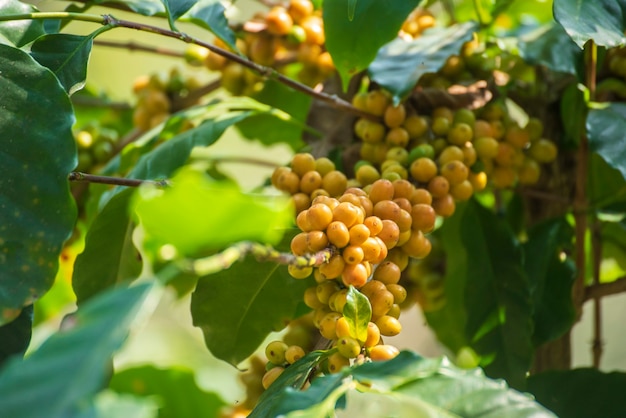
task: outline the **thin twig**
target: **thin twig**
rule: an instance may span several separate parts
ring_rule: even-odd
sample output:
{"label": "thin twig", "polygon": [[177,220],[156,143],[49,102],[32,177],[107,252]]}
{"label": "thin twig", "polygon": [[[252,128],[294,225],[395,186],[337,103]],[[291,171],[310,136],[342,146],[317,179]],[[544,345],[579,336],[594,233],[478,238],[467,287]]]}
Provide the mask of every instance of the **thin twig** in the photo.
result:
{"label": "thin twig", "polygon": [[[587,185],[589,152],[588,137],[584,132],[580,139],[577,158],[575,194],[573,205],[573,209],[575,222],[575,244],[576,242],[575,260],[577,271],[577,276],[572,289],[573,302],[576,310],[578,320],[582,315],[582,307],[585,290],[586,254],[587,212]],[[585,51],[586,85],[590,92],[591,101],[595,93],[595,87],[596,47],[592,39],[585,46]]]}
{"label": "thin twig", "polygon": [[180,262],[180,267],[184,270],[197,275],[203,276],[215,273],[229,268],[236,262],[243,259],[248,255],[253,255],[258,261],[267,261],[284,265],[290,265],[300,268],[316,267],[328,262],[336,252],[335,247],[330,247],[315,253],[299,256],[289,253],[283,253],[276,250],[270,246],[253,242],[244,241],[235,244],[229,247],[225,250],[212,256],[194,260],[187,260]]}
{"label": "thin twig", "polygon": [[[593,367],[597,369],[600,365],[601,358],[603,353],[602,326],[602,298],[598,296],[593,298],[594,309],[593,328],[593,333],[594,335],[592,345]],[[602,237],[600,229],[600,222],[595,218],[592,228],[592,236],[591,240],[592,250],[593,276],[593,285],[600,285],[600,268],[602,256]]]}
{"label": "thin twig", "polygon": [[162,56],[169,56],[179,58],[185,57],[183,52],[161,47],[157,47],[139,43],[133,41],[123,42],[119,42],[103,40],[95,40],[93,45],[108,47],[124,49],[131,51],[139,51],[153,53],[158,54]]}
{"label": "thin twig", "polygon": [[379,121],[380,117],[358,109],[348,102],[335,95],[330,95],[316,90],[282,74],[270,67],[260,65],[252,61],[247,58],[195,38],[184,33],[170,30],[150,25],[125,20],[117,19],[110,15],[105,15],[105,24],[115,27],[122,27],[156,34],[180,40],[182,42],[194,44],[204,47],[215,53],[241,65],[268,79],[273,79],[297,91],[301,92],[341,110],[346,111],[367,119]]}
{"label": "thin twig", "polygon": [[150,180],[142,180],[105,176],[95,175],[79,172],[71,172],[68,177],[68,180],[72,181],[105,184],[122,186],[137,187],[143,184],[153,184],[160,187],[165,187],[169,185],[167,180],[154,181]]}
{"label": "thin twig", "polygon": [[626,275],[608,283],[604,283],[596,284],[586,287],[584,295],[584,301],[594,299],[626,292]]}

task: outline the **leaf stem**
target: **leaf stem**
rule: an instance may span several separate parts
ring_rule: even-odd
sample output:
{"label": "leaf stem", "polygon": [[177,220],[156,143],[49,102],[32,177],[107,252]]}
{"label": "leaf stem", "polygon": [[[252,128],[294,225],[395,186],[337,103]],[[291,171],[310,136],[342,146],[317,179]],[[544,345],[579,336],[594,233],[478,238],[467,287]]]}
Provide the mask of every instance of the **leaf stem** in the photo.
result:
{"label": "leaf stem", "polygon": [[[586,235],[588,227],[588,220],[587,183],[589,159],[589,147],[587,134],[583,133],[580,139],[577,156],[575,195],[573,205],[573,211],[575,222],[575,243],[576,247],[575,256],[575,260],[577,271],[577,276],[572,289],[573,302],[577,313],[577,318],[581,318],[585,289],[586,255]],[[590,100],[594,101],[596,80],[595,82],[596,72],[597,49],[594,42],[591,40],[585,44],[584,53],[585,58],[586,78],[585,83],[589,90],[590,94]],[[583,128],[580,132],[585,132]]]}
{"label": "leaf stem", "polygon": [[150,180],[143,180],[114,177],[95,175],[79,172],[71,172],[68,177],[69,181],[94,183],[124,186],[133,187],[137,187],[145,183],[153,184],[159,187],[165,187],[169,185],[167,180],[154,181]]}
{"label": "leaf stem", "polygon": [[[594,308],[593,339],[592,345],[593,367],[599,368],[601,359],[603,352],[602,327],[602,298],[596,295],[593,299]],[[594,219],[592,226],[592,234],[591,238],[593,271],[593,285],[600,285],[600,268],[602,257],[602,237],[600,223],[597,219]]]}
{"label": "leaf stem", "polygon": [[97,23],[104,25],[106,25],[107,21],[105,17],[100,15],[89,14],[68,12],[37,12],[33,13],[0,16],[0,21],[29,20],[56,19],[54,20],[73,20]]}

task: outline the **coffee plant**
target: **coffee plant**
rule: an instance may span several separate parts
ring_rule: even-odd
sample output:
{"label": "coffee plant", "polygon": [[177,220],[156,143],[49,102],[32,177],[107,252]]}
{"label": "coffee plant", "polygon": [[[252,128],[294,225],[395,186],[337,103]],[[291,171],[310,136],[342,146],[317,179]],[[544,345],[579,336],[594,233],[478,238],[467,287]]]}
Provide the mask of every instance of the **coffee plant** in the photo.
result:
{"label": "coffee plant", "polygon": [[[335,417],[625,417],[625,372],[603,373],[602,297],[626,291],[626,34],[626,3],[621,0],[283,0],[251,0],[229,4],[211,0],[104,0],[32,5],[18,0],[0,0],[0,416],[7,417]],[[231,403],[225,379],[203,389],[194,370],[118,363],[116,355],[130,333],[169,297],[185,304],[210,356],[232,367],[244,394]],[[124,48],[178,60],[178,66],[155,68],[121,89],[132,92],[130,103],[116,101],[89,80],[88,63],[92,49]],[[394,336],[412,333],[406,322],[417,303],[448,356],[430,358],[396,347]],[[593,365],[572,370],[571,331],[587,302],[593,305]],[[280,166],[242,151],[250,143],[265,149],[277,144],[290,148],[291,158]],[[267,169],[255,188],[246,187],[222,166],[230,162]],[[34,332],[68,305],[74,307],[45,341],[31,341]],[[231,141],[229,158],[215,153],[215,145]],[[111,61],[106,71],[124,73],[126,63]],[[165,37],[178,43],[174,50],[160,44]],[[109,37],[110,31],[127,35],[128,42]]]}

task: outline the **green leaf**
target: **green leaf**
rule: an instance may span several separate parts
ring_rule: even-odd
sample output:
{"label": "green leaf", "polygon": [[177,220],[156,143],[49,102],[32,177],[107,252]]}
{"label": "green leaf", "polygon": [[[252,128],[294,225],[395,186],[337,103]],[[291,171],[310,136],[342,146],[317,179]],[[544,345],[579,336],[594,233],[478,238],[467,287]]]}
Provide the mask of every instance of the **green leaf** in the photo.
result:
{"label": "green leaf", "polygon": [[607,107],[600,109],[590,109],[587,117],[586,126],[589,141],[590,149],[598,154],[608,163],[614,168],[618,169],[626,179],[626,140],[623,134],[626,129],[626,104],[618,103],[609,103]]}
{"label": "green leaf", "polygon": [[530,284],[531,295],[534,307],[533,318],[534,325],[533,338],[533,344],[537,347],[562,335],[571,328],[574,322],[576,313],[571,296],[572,288],[575,278],[575,265],[572,258],[560,259],[560,252],[570,247],[573,237],[573,229],[564,218],[557,218],[538,224],[528,231],[528,240],[524,245],[525,260],[524,265]]}
{"label": "green leaf", "polygon": [[138,397],[157,398],[160,406],[159,413],[159,418],[212,418],[218,416],[221,408],[227,405],[221,397],[213,393],[206,392],[198,387],[193,371],[179,368],[160,369],[150,365],[146,365],[117,372],[111,380],[109,387],[119,393],[136,395]]}
{"label": "green leaf", "polygon": [[343,314],[347,321],[349,326],[350,336],[362,342],[364,342],[367,338],[368,325],[371,319],[372,313],[371,306],[368,298],[352,286],[350,286],[346,296],[346,303],[343,309]]}
{"label": "green leaf", "polygon": [[279,400],[285,396],[285,392],[287,388],[301,389],[308,379],[311,372],[328,353],[324,351],[318,350],[309,353],[287,368],[265,392],[263,392],[249,418],[276,417],[278,412],[275,408]]}
{"label": "green leaf", "polygon": [[495,360],[484,368],[490,377],[505,378],[512,387],[522,387],[533,355],[531,340],[532,330],[530,294],[528,281],[522,266],[523,253],[519,244],[506,224],[492,213],[474,201],[470,201],[463,217],[460,234],[468,256],[466,271],[465,305],[468,310],[466,332],[476,352],[481,355],[495,354]]}
{"label": "green leaf", "polygon": [[287,272],[286,267],[270,263],[261,263],[249,258],[218,273],[200,279],[192,296],[191,309],[194,325],[200,327],[203,332],[206,345],[216,357],[234,365],[238,364],[254,352],[270,332],[283,329],[287,322],[295,317],[296,309],[311,281],[293,279]]}
{"label": "green leaf", "polygon": [[199,0],[189,11],[181,20],[191,22],[210,31],[232,49],[237,51],[235,34],[230,27],[224,13],[226,8],[217,0]]}
{"label": "green leaf", "polygon": [[465,308],[464,290],[467,285],[467,276],[465,268],[468,262],[468,256],[462,241],[458,239],[463,218],[466,208],[466,204],[459,204],[456,209],[455,214],[444,222],[440,229],[435,232],[439,234],[442,251],[446,256],[446,264],[445,277],[443,281],[446,304],[440,310],[424,312],[429,325],[435,332],[439,341],[455,352],[469,344],[469,340],[465,333],[467,318],[467,312]]}
{"label": "green leaf", "polygon": [[83,88],[86,80],[87,66],[93,42],[93,39],[102,31],[97,31],[87,36],[81,36],[69,34],[47,34],[40,37],[31,45],[31,55],[42,65],[53,71],[69,95]]}
{"label": "green leaf", "polygon": [[76,209],[69,190],[67,176],[76,164],[76,148],[71,129],[73,118],[71,105],[68,97],[52,72],[41,66],[24,51],[0,44],[0,90],[2,94],[2,111],[0,115],[0,188],[0,303],[0,324],[5,323],[16,317],[24,306],[29,304],[48,290],[52,284],[58,267],[58,259],[62,244],[71,233],[76,217]]}
{"label": "green leaf", "polygon": [[141,262],[132,241],[133,224],[128,213],[128,206],[134,190],[127,189],[112,198],[94,220],[89,229],[85,241],[85,249],[76,259],[73,272],[72,281],[73,290],[76,294],[78,305],[107,288],[119,283],[136,278],[141,271]]}
{"label": "green leaf", "polygon": [[[156,418],[158,415],[158,408],[155,399],[145,398],[140,398],[128,395],[120,395],[110,390],[106,390],[101,392],[96,396],[94,404],[94,413],[97,418],[117,418],[122,417],[145,418]],[[90,418],[94,415],[88,411],[84,416]]]}
{"label": "green leaf", "polygon": [[555,72],[577,75],[577,64],[582,64],[583,53],[567,34],[564,30],[562,26],[555,24],[550,24],[524,35],[520,37],[519,50],[521,57],[530,64],[535,65],[542,65]]}
{"label": "green leaf", "polygon": [[569,143],[576,144],[580,141],[581,135],[584,128],[583,122],[587,111],[587,105],[585,101],[584,94],[577,83],[572,83],[563,90],[560,100],[560,108],[561,122],[563,126],[565,137]]}
{"label": "green leaf", "polygon": [[345,90],[350,77],[368,67],[375,57],[379,48],[396,37],[405,19],[419,4],[421,0],[410,0],[391,2],[382,2],[378,0],[358,0],[351,15],[350,0],[325,0],[323,6],[323,16],[326,41],[326,46],[341,77]]}
{"label": "green leaf", "polygon": [[252,116],[238,123],[237,128],[246,138],[255,139],[266,145],[281,143],[287,144],[295,151],[302,149],[304,145],[302,138],[302,131],[308,128],[305,124],[311,104],[311,97],[287,87],[283,84],[272,80],[267,80],[262,90],[253,97],[258,101],[274,107],[275,111]]}
{"label": "green leaf", "polygon": [[45,416],[51,418],[61,418],[79,416],[85,405],[106,383],[107,375],[110,371],[112,354],[118,349],[126,338],[131,324],[140,310],[148,294],[153,287],[152,283],[146,283],[133,287],[116,289],[103,294],[81,307],[76,314],[67,320],[69,328],[50,337],[34,352],[25,359],[12,359],[0,373],[0,409],[5,416],[25,418],[41,418],[41,409],[33,406],[33,399],[45,406]]}
{"label": "green leaf", "polygon": [[623,45],[626,41],[624,34],[626,27],[626,4],[619,0],[596,0],[592,1],[578,0],[554,0],[553,7],[554,18],[581,49],[588,40],[593,40],[597,45],[609,48]]}
{"label": "green leaf", "polygon": [[2,343],[0,346],[0,368],[7,359],[13,356],[23,356],[30,342],[32,333],[33,317],[33,305],[28,305],[22,309],[18,317],[11,322],[7,324],[0,326],[0,340]]}
{"label": "green leaf", "polygon": [[[441,311],[426,315],[438,336],[443,335],[442,342],[447,343],[454,352],[469,344],[481,357],[494,359],[490,364],[483,364],[488,376],[503,378],[513,387],[522,387],[532,358],[533,348],[531,341],[532,332],[531,309],[529,287],[522,265],[522,252],[519,244],[505,222],[473,200],[460,208],[446,224],[455,219],[452,226],[443,233],[444,245],[448,255],[446,280],[447,304]],[[459,246],[446,242],[451,239],[459,242]]]}
{"label": "green leaf", "polygon": [[[335,403],[344,395],[348,395],[343,416],[375,417],[388,416],[477,417],[508,417],[519,418],[532,416],[539,418],[556,417],[530,397],[510,389],[500,381],[494,381],[486,378],[480,369],[462,370],[450,365],[446,359],[427,359],[407,351],[403,351],[393,359],[385,362],[372,362],[344,369],[338,373],[316,378],[307,390],[299,391],[289,387],[280,387],[281,396],[273,397],[273,406],[257,414],[253,411],[252,418],[271,417],[285,415],[291,417],[324,417],[332,414]],[[357,396],[356,387],[363,394]],[[355,396],[362,397],[357,403]],[[363,408],[363,403],[369,407]]]}
{"label": "green leaf", "polygon": [[[45,33],[42,20],[31,20],[26,19],[6,22],[0,22],[0,44],[4,44],[20,48],[34,40]],[[36,8],[30,4],[26,4],[16,0],[0,0],[0,7],[1,15],[14,15],[38,12]]]}
{"label": "green leaf", "polygon": [[626,179],[621,171],[611,165],[596,153],[591,153],[589,168],[589,176],[588,198],[594,208],[599,211],[622,211],[626,210]]}
{"label": "green leaf", "polygon": [[143,155],[136,164],[128,177],[138,179],[159,179],[168,178],[179,168],[187,162],[193,148],[197,146],[208,146],[216,142],[227,128],[251,115],[271,111],[271,107],[257,102],[247,97],[236,97],[212,103],[189,110],[188,113],[195,112],[205,120],[200,125],[184,132],[163,143],[155,149]]}
{"label": "green leaf", "polygon": [[618,372],[604,373],[594,369],[577,369],[565,371],[551,371],[528,377],[528,390],[534,394],[539,402],[551,410],[560,417],[567,418],[586,418],[591,417],[614,418],[622,418],[626,409],[626,403],[624,399],[624,391],[626,387],[626,373]]}
{"label": "green leaf", "polygon": [[175,25],[175,21],[187,12],[191,7],[195,5],[196,0],[161,0],[164,6],[170,28],[174,31],[178,31]]}
{"label": "green leaf", "polygon": [[211,180],[207,175],[192,168],[185,168],[172,178],[172,186],[164,189],[153,187],[141,187],[135,201],[135,211],[145,233],[145,240],[150,248],[156,248],[168,244],[175,246],[181,255],[191,255],[202,249],[217,249],[238,241],[250,240],[273,244],[277,243],[282,236],[282,229],[287,228],[293,221],[293,208],[289,199],[283,196],[269,196],[244,194],[234,182]]}
{"label": "green leaf", "polygon": [[425,34],[410,42],[397,38],[380,49],[375,59],[371,64],[368,71],[372,79],[393,94],[394,101],[399,102],[411,91],[423,74],[430,72],[435,72],[441,68],[451,54],[457,54],[465,42],[471,40],[473,34],[477,27],[476,22],[468,22],[461,24],[457,24],[441,30],[436,29],[430,30]]}

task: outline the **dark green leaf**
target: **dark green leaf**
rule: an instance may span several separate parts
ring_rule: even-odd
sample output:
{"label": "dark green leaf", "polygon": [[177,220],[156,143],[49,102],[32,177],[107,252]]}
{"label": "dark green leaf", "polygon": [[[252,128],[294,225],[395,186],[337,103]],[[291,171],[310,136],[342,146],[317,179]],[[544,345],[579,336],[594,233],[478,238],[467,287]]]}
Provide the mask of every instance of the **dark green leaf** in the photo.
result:
{"label": "dark green leaf", "polygon": [[[0,43],[17,47],[21,47],[31,42],[45,33],[42,20],[32,20],[24,19],[14,21],[0,22]],[[2,15],[13,15],[39,12],[34,6],[15,0],[0,0],[0,10]]]}
{"label": "dark green leaf", "polygon": [[521,37],[519,45],[520,54],[529,64],[538,65],[542,65],[555,72],[577,75],[577,69],[576,64],[582,60],[583,53],[567,34],[560,25],[552,24],[541,28]]}
{"label": "dark green leaf", "polygon": [[343,314],[349,325],[351,337],[363,342],[367,339],[367,335],[368,325],[371,319],[372,313],[371,306],[368,298],[352,286],[350,286],[348,290],[346,301],[343,310]]}
{"label": "dark green leaf", "polygon": [[578,369],[566,371],[551,371],[531,376],[528,380],[528,390],[535,395],[537,401],[551,410],[561,418],[587,418],[591,417],[614,418],[623,418],[626,414],[626,403],[624,396],[626,389],[626,373],[617,372],[609,373],[604,373],[594,369]]}
{"label": "dark green leaf", "polygon": [[530,284],[531,295],[534,307],[533,318],[534,323],[533,342],[536,347],[554,339],[565,333],[574,323],[576,312],[571,298],[572,286],[575,279],[575,265],[570,258],[560,260],[560,254],[563,249],[571,246],[573,235],[572,227],[562,218],[547,221],[533,227],[528,233],[528,241],[524,244],[525,260],[524,265]]}
{"label": "dark green leaf", "polygon": [[76,164],[76,148],[71,129],[73,118],[71,105],[68,97],[52,72],[38,64],[32,57],[20,50],[0,44],[0,90],[2,94],[2,111],[0,115],[0,190],[0,310],[0,325],[16,318],[22,308],[47,291],[53,282],[58,266],[58,259],[62,244],[71,233],[76,217],[76,209],[69,190],[67,176]]}
{"label": "dark green leaf", "polygon": [[458,53],[464,43],[472,39],[472,35],[478,26],[473,22],[466,23],[453,25],[445,29],[437,30],[431,30],[414,40],[410,42],[397,38],[380,49],[375,59],[369,67],[369,73],[373,80],[392,93],[395,101],[399,101],[410,92],[423,74],[430,72],[435,72],[441,68],[449,56]]}
{"label": "dark green leaf", "polygon": [[618,169],[626,179],[626,139],[623,134],[626,129],[626,104],[620,103],[609,103],[607,107],[600,109],[590,109],[587,117],[586,126],[591,151],[596,152],[608,163],[614,168]]}
{"label": "dark green leaf", "polygon": [[266,80],[263,89],[253,97],[260,102],[281,110],[290,115],[294,119],[285,119],[285,113],[277,111],[252,116],[238,123],[237,128],[246,138],[257,139],[265,145],[280,143],[288,144],[295,151],[300,150],[304,144],[302,140],[302,134],[311,103],[311,97],[287,87],[283,84],[272,80]]}
{"label": "dark green leaf", "polygon": [[23,356],[30,342],[32,332],[33,318],[33,305],[29,305],[24,307],[18,317],[11,322],[7,324],[0,326],[0,351],[0,366],[2,366],[7,359],[15,355]]}
{"label": "dark green leaf", "polygon": [[626,4],[619,0],[596,0],[592,1],[578,0],[554,0],[553,9],[555,20],[562,25],[567,33],[581,49],[588,40],[593,40],[598,46],[612,47],[623,45],[626,41],[624,34],[626,27]]}
{"label": "dark green leaf", "polygon": [[[284,415],[291,417],[326,417],[333,412],[337,400],[347,394],[347,402],[343,416],[357,416],[363,418],[387,416],[417,416],[482,418],[501,417],[523,418],[527,417],[546,418],[556,417],[528,396],[507,388],[506,384],[486,378],[480,369],[462,370],[450,365],[444,359],[427,359],[410,352],[402,352],[390,361],[368,363],[344,369],[339,373],[316,378],[305,392],[288,387],[280,389],[280,396],[275,395],[274,402],[260,413],[251,415],[256,418]],[[360,383],[359,393],[355,391],[355,381]]]}
{"label": "dark green leaf", "polygon": [[177,29],[175,25],[175,21],[189,10],[193,6],[194,6],[197,0],[161,0],[164,6],[168,20],[169,25],[172,30],[177,31]]}
{"label": "dark green leaf", "polygon": [[469,261],[463,243],[459,238],[461,225],[467,204],[459,204],[456,209],[454,216],[446,220],[438,231],[441,245],[446,256],[446,267],[444,283],[445,305],[440,310],[424,312],[429,325],[435,332],[439,341],[455,352],[469,344],[469,340],[465,333],[467,318],[467,313],[465,309],[464,290],[467,285],[465,267]]}
{"label": "dark green leaf", "polygon": [[197,385],[193,371],[179,368],[159,369],[149,365],[124,370],[115,374],[111,380],[109,387],[117,392],[136,395],[138,397],[157,397],[160,405],[159,418],[213,418],[219,415],[220,409],[227,405],[218,395],[201,390]]}
{"label": "dark green leaf", "polygon": [[267,390],[260,397],[254,409],[249,416],[251,418],[272,418],[277,416],[278,412],[276,408],[278,401],[285,396],[285,392],[288,387],[298,389],[302,388],[305,383],[308,379],[311,371],[325,356],[325,351],[314,351],[307,354],[285,370]]}
{"label": "dark green leaf", "polygon": [[465,306],[468,311],[466,330],[468,338],[471,338],[473,348],[481,355],[495,354],[494,362],[485,367],[487,374],[492,377],[505,378],[512,387],[522,387],[532,358],[533,350],[531,342],[532,329],[530,295],[528,281],[522,266],[523,255],[519,244],[506,224],[492,213],[474,201],[470,201],[462,221],[460,236],[468,255],[466,270]]}
{"label": "dark green leaf", "polygon": [[621,171],[613,167],[608,163],[598,154],[592,152],[590,160],[588,197],[594,208],[600,211],[626,211],[626,180]]}
{"label": "dark green leaf", "polygon": [[578,83],[573,83],[564,89],[560,101],[560,108],[561,120],[565,136],[569,143],[577,144],[579,142],[584,126],[583,122],[587,111],[587,105],[585,101],[584,94],[580,89]]}
{"label": "dark green leaf", "polygon": [[341,77],[345,89],[351,76],[365,69],[374,59],[380,47],[395,38],[405,19],[410,13],[422,1],[418,0],[408,0],[396,2],[382,2],[378,0],[360,0],[355,4],[354,13],[350,16],[350,0],[326,0],[323,5],[323,15],[326,40],[326,46]]}
{"label": "dark green leaf", "polygon": [[289,199],[283,196],[268,196],[244,194],[234,182],[212,180],[203,173],[192,168],[187,168],[180,171],[172,180],[172,186],[162,189],[144,187],[140,189],[135,202],[135,211],[145,233],[145,241],[150,248],[157,248],[167,244],[174,245],[181,255],[192,255],[201,249],[216,249],[243,240],[251,240],[274,244],[282,237],[283,229],[291,225],[293,221],[293,208]]}
{"label": "dark green leaf", "polygon": [[53,71],[69,95],[84,87],[87,71],[87,66],[94,38],[100,32],[95,32],[87,36],[82,36],[67,34],[48,34],[40,37],[31,45],[31,55],[42,65]]}
{"label": "dark green leaf", "polygon": [[282,329],[290,319],[294,318],[298,305],[311,281],[305,280],[295,280],[287,272],[286,267],[270,263],[260,263],[252,259],[246,259],[219,273],[200,279],[192,296],[191,309],[194,325],[202,329],[207,347],[218,358],[236,365],[253,353],[270,332]]}
{"label": "dark green leaf", "polygon": [[79,304],[83,302],[107,288],[119,283],[136,278],[141,270],[141,262],[132,241],[133,224],[130,219],[128,206],[133,193],[133,189],[127,189],[112,198],[94,220],[89,229],[85,241],[85,249],[76,259],[72,279],[72,285]]}
{"label": "dark green leaf", "polygon": [[86,404],[106,383],[107,375],[111,370],[111,356],[121,345],[126,338],[130,325],[141,308],[146,297],[153,286],[150,282],[133,287],[117,289],[103,294],[81,307],[76,314],[67,320],[69,328],[53,335],[24,360],[12,359],[0,373],[0,409],[5,417],[40,418],[42,413],[41,409],[33,405],[34,400],[45,406],[45,417],[50,418],[62,418],[78,416]]}
{"label": "dark green leaf", "polygon": [[235,42],[236,40],[234,33],[230,27],[224,14],[225,10],[224,6],[217,0],[199,0],[181,20],[187,20],[210,31],[232,49],[236,51],[237,49]]}
{"label": "dark green leaf", "polygon": [[205,121],[198,126],[182,133],[165,142],[155,149],[143,155],[139,160],[129,175],[130,178],[143,179],[152,179],[167,178],[172,175],[174,171],[186,163],[193,148],[197,146],[208,146],[216,142],[227,128],[253,114],[271,112],[272,108],[245,97],[234,97],[189,110],[188,113],[194,112],[203,117]]}

